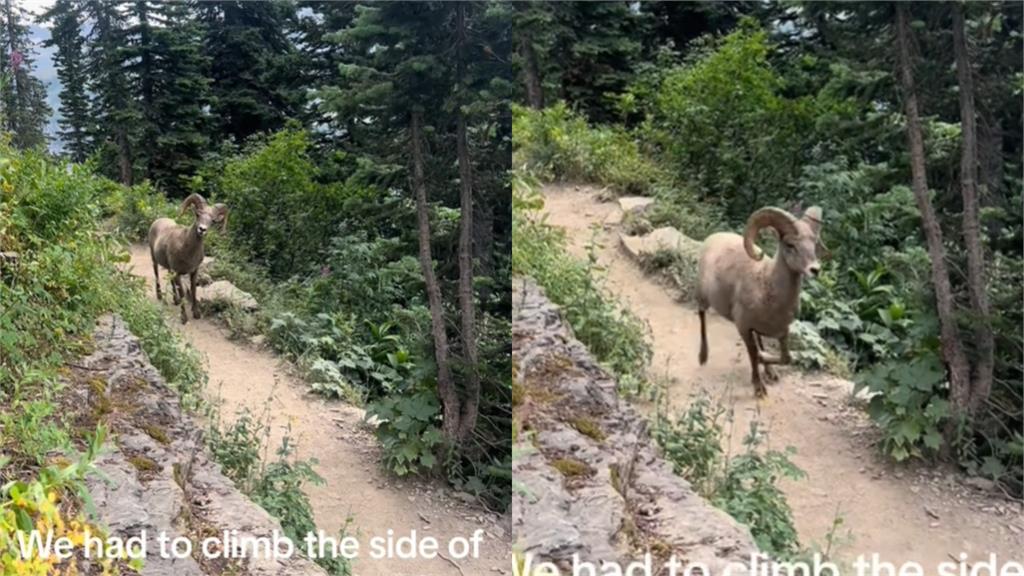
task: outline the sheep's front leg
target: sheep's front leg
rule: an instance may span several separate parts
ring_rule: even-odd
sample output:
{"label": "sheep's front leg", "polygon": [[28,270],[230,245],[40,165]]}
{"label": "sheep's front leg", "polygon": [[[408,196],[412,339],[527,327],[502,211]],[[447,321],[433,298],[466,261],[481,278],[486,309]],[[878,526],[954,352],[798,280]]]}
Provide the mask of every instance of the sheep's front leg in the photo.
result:
{"label": "sheep's front leg", "polygon": [[193,271],[190,275],[190,284],[191,302],[193,317],[195,319],[201,319],[201,314],[197,302],[197,272]]}
{"label": "sheep's front leg", "polygon": [[759,351],[759,360],[764,366],[764,373],[766,380],[770,383],[778,382],[779,376],[772,363],[764,361],[767,358],[772,358],[765,354],[765,347],[760,333],[755,333],[757,343]]}
{"label": "sheep's front leg", "polygon": [[180,286],[179,281],[180,276],[175,273],[171,278],[172,301],[175,306],[181,304],[182,295]]}
{"label": "sheep's front leg", "polygon": [[751,366],[751,381],[757,398],[764,398],[767,394],[767,390],[761,379],[758,367],[760,352],[757,343],[755,334],[753,330],[746,330],[741,332],[741,336],[747,349]]}
{"label": "sheep's front leg", "polygon": [[184,289],[181,285],[182,277],[179,275],[174,278],[173,284],[175,288],[176,294],[180,295],[178,304],[180,305],[180,316],[182,324],[187,323],[186,302],[183,293]]}

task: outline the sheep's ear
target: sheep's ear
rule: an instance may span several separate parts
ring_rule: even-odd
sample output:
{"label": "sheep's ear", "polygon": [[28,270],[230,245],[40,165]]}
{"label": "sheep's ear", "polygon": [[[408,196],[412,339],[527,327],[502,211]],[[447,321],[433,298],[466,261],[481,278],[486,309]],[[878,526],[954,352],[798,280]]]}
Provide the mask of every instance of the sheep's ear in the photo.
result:
{"label": "sheep's ear", "polygon": [[812,206],[805,211],[802,217],[802,220],[809,224],[816,235],[818,235],[820,231],[823,217],[821,208],[817,206]]}
{"label": "sheep's ear", "polygon": [[229,211],[228,207],[222,203],[214,204],[214,221],[219,225],[221,232],[225,231],[226,229]]}

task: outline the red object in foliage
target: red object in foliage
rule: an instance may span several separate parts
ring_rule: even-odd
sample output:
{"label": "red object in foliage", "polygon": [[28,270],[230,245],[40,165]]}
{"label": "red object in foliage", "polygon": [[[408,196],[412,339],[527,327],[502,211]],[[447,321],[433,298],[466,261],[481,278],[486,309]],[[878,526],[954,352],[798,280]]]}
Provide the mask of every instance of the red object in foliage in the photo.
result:
{"label": "red object in foliage", "polygon": [[10,56],[11,64],[13,71],[17,71],[20,67],[21,63],[23,62],[24,58],[23,54],[19,51],[13,51]]}

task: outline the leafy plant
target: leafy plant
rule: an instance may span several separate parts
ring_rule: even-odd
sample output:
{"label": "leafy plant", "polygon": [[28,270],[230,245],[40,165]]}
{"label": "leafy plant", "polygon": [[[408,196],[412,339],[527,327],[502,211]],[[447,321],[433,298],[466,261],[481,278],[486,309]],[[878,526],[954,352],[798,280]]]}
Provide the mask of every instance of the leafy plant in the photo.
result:
{"label": "leafy plant", "polygon": [[651,436],[661,448],[664,458],[672,464],[675,473],[685,478],[694,485],[696,490],[707,498],[715,492],[716,477],[723,463],[724,454],[721,446],[722,430],[719,420],[724,413],[724,408],[719,405],[713,405],[707,396],[699,396],[692,401],[685,410],[677,415],[674,421],[670,420],[663,409],[659,409],[652,423]]}
{"label": "leafy plant", "polygon": [[[307,484],[319,485],[325,481],[315,472],[316,459],[298,460],[294,458],[294,448],[287,430],[282,439],[274,460],[265,461],[262,456],[269,438],[269,431],[263,421],[254,419],[247,411],[243,411],[230,426],[222,427],[219,417],[215,418],[207,434],[207,445],[225,475],[235,482],[236,486],[280,522],[285,535],[298,544],[308,534],[317,532],[309,497],[303,490]],[[350,562],[342,557],[317,557],[315,561],[333,576],[347,576],[351,574]]]}
{"label": "leafy plant", "polygon": [[778,484],[783,478],[800,479],[804,473],[789,460],[796,451],[791,448],[781,451],[764,448],[765,436],[756,421],[752,421],[750,430],[744,440],[744,453],[731,457],[722,450],[723,434],[721,419],[729,414],[725,408],[702,395],[697,397],[672,421],[659,409],[650,433],[675,472],[693,484],[699,492],[738,521],[748,526],[760,549],[777,559],[793,558],[802,552],[793,522],[792,511]]}
{"label": "leafy plant", "polygon": [[563,101],[540,111],[513,105],[514,158],[513,165],[532,171],[547,179],[593,182],[605,185],[619,193],[643,194],[649,191],[653,183],[662,177],[660,170],[642,154],[634,138],[622,128],[611,126],[590,126],[584,117],[570,110]]}
{"label": "leafy plant", "polygon": [[48,454],[52,452],[63,454],[70,450],[71,442],[66,426],[52,420],[54,406],[50,402],[38,400],[20,403],[13,407],[11,411],[0,414],[0,419],[3,423],[3,435],[14,441],[18,451],[32,459],[38,464],[43,464]]}
{"label": "leafy plant", "polygon": [[880,427],[884,435],[881,445],[883,451],[898,461],[935,454],[940,450],[944,442],[942,431],[950,414],[949,401],[945,399],[945,371],[940,359],[933,353],[906,360],[891,361],[879,364],[855,377],[856,391],[866,389],[873,394],[868,410],[872,418]]}
{"label": "leafy plant", "polygon": [[748,435],[744,439],[745,452],[729,460],[723,476],[717,485],[711,501],[738,521],[749,526],[758,548],[774,557],[783,558],[792,557],[801,551],[791,509],[778,483],[784,478],[799,479],[805,474],[791,462],[790,457],[796,450],[788,447],[784,452],[760,449],[764,439],[756,421],[752,421]]}
{"label": "leafy plant", "polygon": [[439,427],[440,417],[440,406],[435,393],[421,390],[382,398],[370,404],[367,410],[367,417],[376,418],[379,422],[376,428],[376,435],[383,449],[383,464],[390,471],[400,476],[433,470],[438,463],[438,455],[443,445],[443,437]]}

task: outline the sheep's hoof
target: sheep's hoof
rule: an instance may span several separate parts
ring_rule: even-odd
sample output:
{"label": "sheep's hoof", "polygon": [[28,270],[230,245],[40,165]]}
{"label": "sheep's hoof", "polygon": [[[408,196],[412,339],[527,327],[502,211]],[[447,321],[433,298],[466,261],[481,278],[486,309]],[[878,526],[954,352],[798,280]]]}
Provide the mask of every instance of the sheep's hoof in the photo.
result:
{"label": "sheep's hoof", "polygon": [[182,324],[186,324],[188,320],[187,313],[183,310],[182,310],[180,318],[181,318],[181,322]]}
{"label": "sheep's hoof", "polygon": [[193,318],[198,320],[202,318],[202,316],[198,308],[193,308]]}
{"label": "sheep's hoof", "polygon": [[755,397],[760,400],[766,399],[767,395],[767,389],[762,382],[754,382],[755,393]]}
{"label": "sheep's hoof", "polygon": [[775,368],[771,366],[766,365],[764,369],[764,374],[767,381],[771,384],[777,383],[779,379],[779,375]]}

